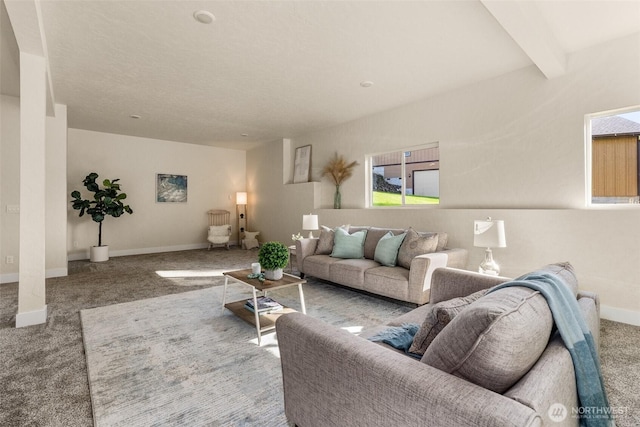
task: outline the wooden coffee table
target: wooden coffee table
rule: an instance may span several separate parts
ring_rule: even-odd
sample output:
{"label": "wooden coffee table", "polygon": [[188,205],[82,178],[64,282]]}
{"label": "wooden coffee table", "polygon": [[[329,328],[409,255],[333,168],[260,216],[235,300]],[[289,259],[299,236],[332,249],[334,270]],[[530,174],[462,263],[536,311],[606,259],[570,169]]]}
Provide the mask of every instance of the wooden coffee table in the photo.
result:
{"label": "wooden coffee table", "polygon": [[280,315],[296,311],[284,305],[282,310],[263,314],[258,313],[256,309],[254,313],[245,308],[246,299],[238,301],[226,303],[226,297],[228,282],[230,278],[239,283],[249,286],[252,290],[253,295],[254,307],[258,308],[257,297],[257,291],[262,291],[265,297],[268,291],[297,285],[298,287],[301,309],[302,313],[306,314],[306,310],[302,285],[307,281],[290,274],[284,273],[282,279],[276,281],[266,280],[262,283],[257,279],[249,279],[247,276],[252,272],[251,269],[240,270],[224,272],[225,279],[223,297],[223,307],[228,309],[237,316],[249,323],[255,325],[258,337],[258,345],[261,345],[261,333],[275,328],[275,321]]}

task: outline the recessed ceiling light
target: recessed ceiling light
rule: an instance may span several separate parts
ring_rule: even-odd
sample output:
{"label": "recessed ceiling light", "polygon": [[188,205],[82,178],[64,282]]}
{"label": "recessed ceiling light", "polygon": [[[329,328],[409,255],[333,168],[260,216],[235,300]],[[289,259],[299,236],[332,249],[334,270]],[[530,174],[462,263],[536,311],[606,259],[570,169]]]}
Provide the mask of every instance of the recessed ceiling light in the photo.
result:
{"label": "recessed ceiling light", "polygon": [[362,81],[361,83],[360,81],[360,86],[366,88],[373,86],[373,82],[371,81]]}
{"label": "recessed ceiling light", "polygon": [[129,117],[133,119],[139,119],[142,117],[139,115],[133,114],[132,113]]}
{"label": "recessed ceiling light", "polygon": [[194,12],[193,16],[197,21],[204,24],[208,24],[212,23],[215,19],[215,17],[211,12],[204,10],[200,10],[195,12]]}

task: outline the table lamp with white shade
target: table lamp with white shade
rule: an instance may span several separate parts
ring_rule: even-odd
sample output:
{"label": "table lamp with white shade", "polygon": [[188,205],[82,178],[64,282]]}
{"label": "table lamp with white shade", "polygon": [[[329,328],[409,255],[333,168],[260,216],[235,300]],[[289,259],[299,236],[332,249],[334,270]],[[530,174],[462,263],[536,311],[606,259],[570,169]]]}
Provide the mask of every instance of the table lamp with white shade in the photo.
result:
{"label": "table lamp with white shade", "polygon": [[312,238],[314,237],[312,231],[317,230],[319,229],[318,216],[319,215],[314,215],[310,213],[311,214],[305,215],[307,214],[303,215],[303,219],[302,228],[304,230],[310,231],[309,232],[308,238]]}
{"label": "table lamp with white shade", "polygon": [[501,248],[506,247],[506,242],[504,224],[504,220],[493,220],[489,217],[485,220],[478,220],[474,221],[474,247],[485,247],[485,257],[479,268],[480,273],[492,275],[499,275],[500,268],[493,258],[491,248]]}

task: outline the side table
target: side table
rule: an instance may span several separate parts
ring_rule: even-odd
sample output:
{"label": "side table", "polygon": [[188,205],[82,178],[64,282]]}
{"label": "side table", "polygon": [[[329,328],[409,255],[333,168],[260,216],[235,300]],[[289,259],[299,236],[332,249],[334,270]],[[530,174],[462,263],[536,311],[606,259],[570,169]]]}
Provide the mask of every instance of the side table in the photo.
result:
{"label": "side table", "polygon": [[257,291],[261,291],[266,295],[267,291],[298,285],[298,291],[300,300],[301,312],[306,315],[306,308],[302,286],[306,281],[290,274],[284,273],[282,279],[275,281],[266,280],[262,283],[257,279],[249,279],[247,276],[251,273],[251,269],[240,270],[224,272],[225,279],[222,305],[234,314],[250,324],[255,325],[258,338],[258,345],[261,345],[261,333],[275,328],[275,321],[280,315],[296,311],[284,305],[282,310],[260,314],[257,309],[253,313],[245,308],[246,299],[233,302],[226,303],[226,297],[228,282],[230,278],[236,282],[249,286],[252,290],[254,307],[258,307],[257,298]]}

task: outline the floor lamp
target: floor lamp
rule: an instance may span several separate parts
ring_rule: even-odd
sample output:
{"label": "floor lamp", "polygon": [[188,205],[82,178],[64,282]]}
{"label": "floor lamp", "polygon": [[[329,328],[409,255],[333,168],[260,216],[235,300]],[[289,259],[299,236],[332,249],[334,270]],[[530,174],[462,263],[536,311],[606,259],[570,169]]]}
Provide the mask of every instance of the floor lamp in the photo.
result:
{"label": "floor lamp", "polygon": [[247,208],[246,210],[247,202],[247,192],[236,192],[236,200],[237,220],[238,246],[242,245],[242,240],[244,237],[244,233],[247,227]]}

